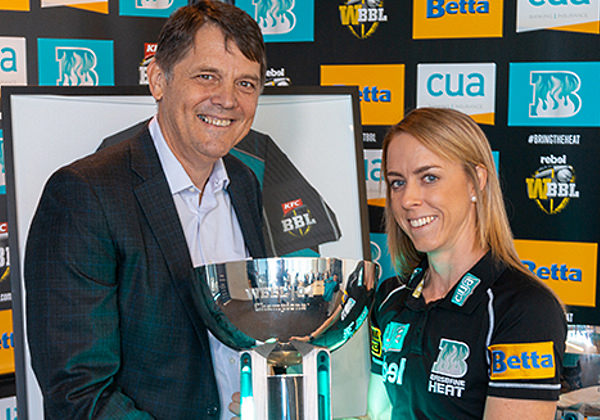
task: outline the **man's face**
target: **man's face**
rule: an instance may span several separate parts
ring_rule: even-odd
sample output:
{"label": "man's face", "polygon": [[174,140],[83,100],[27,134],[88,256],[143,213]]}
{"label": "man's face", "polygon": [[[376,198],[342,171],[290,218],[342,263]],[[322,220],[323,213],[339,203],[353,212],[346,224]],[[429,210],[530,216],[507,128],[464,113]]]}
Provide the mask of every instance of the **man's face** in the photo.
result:
{"label": "man's face", "polygon": [[226,43],[222,32],[218,26],[207,22],[196,33],[193,46],[181,60],[175,64],[168,76],[154,61],[148,68],[151,93],[158,102],[158,120],[166,141],[175,155],[187,171],[195,171],[205,165],[210,165],[228,153],[248,132],[252,124],[261,88],[260,83],[260,65],[244,56],[232,40]]}

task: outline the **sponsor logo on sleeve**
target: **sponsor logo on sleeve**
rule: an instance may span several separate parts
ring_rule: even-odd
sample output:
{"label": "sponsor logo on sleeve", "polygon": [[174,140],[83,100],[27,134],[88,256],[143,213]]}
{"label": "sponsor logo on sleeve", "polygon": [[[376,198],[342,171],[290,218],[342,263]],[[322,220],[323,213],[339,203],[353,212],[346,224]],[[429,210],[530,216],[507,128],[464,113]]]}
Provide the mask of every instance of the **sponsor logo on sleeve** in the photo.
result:
{"label": "sponsor logo on sleeve", "polygon": [[600,33],[600,0],[517,0],[517,33],[538,30],[552,30],[596,34]]}
{"label": "sponsor logo on sleeve", "polygon": [[502,37],[503,9],[503,1],[471,0],[413,0],[413,39],[470,38]]}
{"label": "sponsor logo on sleeve", "polygon": [[431,106],[436,107],[447,107],[459,110],[469,115],[478,123],[494,125],[495,116],[495,101],[496,67],[495,63],[461,63],[459,64],[418,64],[417,69],[417,107]]}
{"label": "sponsor logo on sleeve", "polygon": [[325,86],[346,85],[358,86],[362,120],[362,125],[389,125],[394,124],[401,120],[404,114],[404,86],[405,64],[392,64],[388,65],[321,65],[321,85]]}
{"label": "sponsor logo on sleeve", "polygon": [[178,8],[189,3],[185,0],[119,0],[119,15],[124,16],[151,17],[168,17]]}
{"label": "sponsor logo on sleeve", "polygon": [[61,39],[45,39],[39,38],[38,45],[39,85],[47,86],[114,86],[114,72],[113,41],[105,40]]}
{"label": "sponsor logo on sleeve", "polygon": [[498,344],[489,346],[491,357],[491,369],[490,376],[491,380],[541,379],[552,378],[555,376],[556,368],[552,341],[547,342],[509,344]]}
{"label": "sponsor logo on sleeve", "polygon": [[598,245],[594,243],[547,241],[532,240],[514,240],[515,247],[521,260],[528,269],[555,292],[566,305],[596,307],[596,282]]}
{"label": "sponsor logo on sleeve", "polygon": [[310,42],[314,41],[314,0],[236,0],[235,5],[244,10],[256,20],[263,34],[265,42]]}
{"label": "sponsor logo on sleeve", "polygon": [[509,63],[509,89],[508,126],[584,126],[595,127],[600,126],[600,115],[597,111],[600,106],[600,62],[554,62],[550,63]]}
{"label": "sponsor logo on sleeve", "polygon": [[371,36],[376,30],[381,23],[389,21],[383,6],[383,0],[344,0],[339,8],[340,21],[342,25],[347,27],[354,36],[359,39],[365,39]]}
{"label": "sponsor logo on sleeve", "polygon": [[5,85],[27,85],[26,60],[26,42],[25,38],[19,37],[0,37],[0,86]]}
{"label": "sponsor logo on sleeve", "polygon": [[382,340],[381,333],[380,329],[377,328],[373,326],[371,326],[371,354],[376,357],[381,357],[382,353]]}

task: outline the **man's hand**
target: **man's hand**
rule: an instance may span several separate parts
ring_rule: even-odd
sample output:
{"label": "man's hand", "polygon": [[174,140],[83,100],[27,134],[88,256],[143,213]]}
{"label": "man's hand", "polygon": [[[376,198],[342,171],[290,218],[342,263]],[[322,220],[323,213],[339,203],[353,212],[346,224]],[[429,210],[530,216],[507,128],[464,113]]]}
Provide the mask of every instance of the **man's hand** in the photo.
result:
{"label": "man's hand", "polygon": [[231,413],[232,413],[236,416],[231,419],[232,420],[240,420],[241,399],[241,395],[240,392],[237,392],[232,395],[232,400],[228,407]]}

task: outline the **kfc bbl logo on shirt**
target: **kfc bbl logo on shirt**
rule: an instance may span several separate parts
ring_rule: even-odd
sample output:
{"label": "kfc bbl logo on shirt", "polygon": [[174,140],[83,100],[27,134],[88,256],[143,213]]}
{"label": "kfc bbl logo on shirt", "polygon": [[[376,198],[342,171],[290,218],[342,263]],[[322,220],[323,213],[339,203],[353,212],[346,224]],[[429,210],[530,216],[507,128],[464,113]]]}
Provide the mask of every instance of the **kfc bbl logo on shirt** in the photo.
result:
{"label": "kfc bbl logo on shirt", "polygon": [[281,221],[283,232],[296,237],[301,237],[307,235],[310,231],[312,226],[316,225],[317,221],[313,216],[309,208],[305,206],[301,198],[299,198],[282,204],[281,205],[283,212],[283,217]]}
{"label": "kfc bbl logo on shirt", "polygon": [[349,29],[354,36],[360,39],[365,39],[372,35],[378,27],[380,22],[387,22],[388,18],[383,7],[383,0],[346,0],[339,6],[340,18],[341,23]]}
{"label": "kfc bbl logo on shirt", "polygon": [[556,214],[562,211],[572,198],[579,198],[579,192],[576,188],[575,175],[574,167],[567,162],[567,155],[562,155],[556,156],[552,155],[540,156],[540,163],[544,165],[540,167],[530,177],[525,180],[529,199],[534,200],[541,210],[548,214]]}

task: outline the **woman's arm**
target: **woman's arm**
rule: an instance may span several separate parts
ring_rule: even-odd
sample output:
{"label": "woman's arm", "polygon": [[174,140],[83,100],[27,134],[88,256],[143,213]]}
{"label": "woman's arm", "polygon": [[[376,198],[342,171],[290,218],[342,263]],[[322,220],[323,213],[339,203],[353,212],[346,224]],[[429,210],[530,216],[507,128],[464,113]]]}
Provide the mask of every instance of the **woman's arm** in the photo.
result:
{"label": "woman's arm", "polygon": [[484,420],[499,420],[525,418],[532,420],[554,420],[557,406],[556,401],[551,401],[507,398],[493,397],[489,396],[486,400],[484,415]]}

